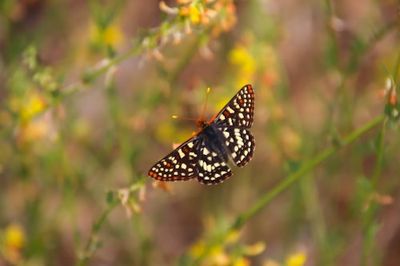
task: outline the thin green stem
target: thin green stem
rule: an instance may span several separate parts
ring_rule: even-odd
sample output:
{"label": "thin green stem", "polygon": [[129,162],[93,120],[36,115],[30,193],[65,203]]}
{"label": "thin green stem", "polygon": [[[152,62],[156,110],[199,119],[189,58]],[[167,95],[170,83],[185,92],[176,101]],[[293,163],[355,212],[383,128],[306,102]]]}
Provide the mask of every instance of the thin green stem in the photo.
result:
{"label": "thin green stem", "polygon": [[[370,265],[369,262],[373,265],[376,264],[375,258],[370,256],[372,252],[375,247],[374,240],[376,232],[376,214],[378,210],[378,204],[373,200],[369,205],[367,210],[363,214],[363,221],[364,223],[362,231],[362,248],[360,264],[362,266]],[[377,189],[378,180],[381,174],[382,170],[383,161],[384,153],[384,144],[386,129],[387,120],[384,120],[380,131],[377,137],[376,157],[377,157],[373,173],[371,178],[372,192],[375,193]]]}
{"label": "thin green stem", "polygon": [[303,176],[309,172],[336,152],[340,148],[348,145],[358,139],[362,135],[379,124],[383,122],[385,116],[381,115],[373,119],[369,122],[363,126],[357,129],[341,141],[341,145],[333,147],[330,147],[326,149],[312,159],[306,163],[296,172],[290,175],[282,181],[270,191],[262,197],[249,209],[238,217],[234,223],[231,228],[234,230],[238,230],[251,218],[257,214],[266,206],[278,195],[284,191]]}
{"label": "thin green stem", "polygon": [[317,188],[315,184],[315,180],[313,178],[312,173],[311,173],[304,176],[300,182],[300,187],[302,191],[302,195],[307,214],[307,216],[310,221],[313,240],[318,248],[320,255],[320,264],[329,265],[329,256],[327,256],[328,252],[326,252],[328,244],[326,241],[326,227],[323,215],[321,209],[320,202],[318,199],[318,193]]}
{"label": "thin green stem", "polygon": [[97,248],[98,242],[97,236],[100,230],[101,229],[112,210],[118,205],[118,201],[114,201],[110,204],[108,204],[107,208],[103,211],[94,224],[93,224],[91,233],[83,251],[77,263],[77,265],[81,266],[85,266],[88,262]]}
{"label": "thin green stem", "polygon": [[386,130],[386,119],[383,124],[380,132],[378,136],[377,143],[377,161],[375,165],[374,171],[371,180],[372,178],[372,184],[374,188],[375,189],[376,189],[377,183],[382,170],[383,159],[384,151],[384,141]]}

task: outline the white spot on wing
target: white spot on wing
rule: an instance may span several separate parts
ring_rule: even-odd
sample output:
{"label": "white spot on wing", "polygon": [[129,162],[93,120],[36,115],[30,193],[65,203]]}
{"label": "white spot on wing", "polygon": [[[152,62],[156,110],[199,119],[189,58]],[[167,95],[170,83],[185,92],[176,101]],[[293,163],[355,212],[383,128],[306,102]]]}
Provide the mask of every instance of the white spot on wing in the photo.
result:
{"label": "white spot on wing", "polygon": [[185,157],[185,153],[180,149],[178,151],[180,158],[181,158]]}

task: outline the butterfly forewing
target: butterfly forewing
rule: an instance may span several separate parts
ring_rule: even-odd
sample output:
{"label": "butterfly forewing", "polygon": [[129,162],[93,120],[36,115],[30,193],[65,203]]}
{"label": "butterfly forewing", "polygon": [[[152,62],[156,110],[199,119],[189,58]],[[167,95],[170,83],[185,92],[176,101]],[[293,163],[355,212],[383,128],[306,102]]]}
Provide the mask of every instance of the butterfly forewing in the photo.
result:
{"label": "butterfly forewing", "polygon": [[251,85],[245,85],[225,106],[219,113],[216,117],[215,121],[218,125],[245,128],[249,128],[253,125],[254,107],[254,91]]}
{"label": "butterfly forewing", "polygon": [[197,136],[188,140],[158,162],[149,170],[148,175],[153,178],[157,180],[164,181],[173,181],[186,180],[197,177],[196,167],[197,167],[199,145],[201,141]]}
{"label": "butterfly forewing", "polygon": [[198,181],[204,184],[217,184],[222,182],[226,179],[232,175],[231,170],[223,159],[214,151],[209,147],[204,144],[200,150],[200,155],[197,166],[198,177]]}

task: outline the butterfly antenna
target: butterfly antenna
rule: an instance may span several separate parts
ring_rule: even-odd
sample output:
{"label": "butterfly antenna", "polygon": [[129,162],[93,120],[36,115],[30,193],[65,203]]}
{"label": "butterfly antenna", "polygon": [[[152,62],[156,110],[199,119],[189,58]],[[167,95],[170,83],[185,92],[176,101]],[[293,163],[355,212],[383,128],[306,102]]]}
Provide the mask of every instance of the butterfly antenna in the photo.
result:
{"label": "butterfly antenna", "polygon": [[179,120],[177,119],[181,120],[194,121],[195,121],[197,120],[193,118],[183,117],[176,115],[172,115],[171,118],[174,119]]}
{"label": "butterfly antenna", "polygon": [[206,96],[204,105],[202,111],[200,115],[200,121],[204,121],[204,117],[207,106],[209,93],[210,93],[211,89],[209,86],[206,91]]}

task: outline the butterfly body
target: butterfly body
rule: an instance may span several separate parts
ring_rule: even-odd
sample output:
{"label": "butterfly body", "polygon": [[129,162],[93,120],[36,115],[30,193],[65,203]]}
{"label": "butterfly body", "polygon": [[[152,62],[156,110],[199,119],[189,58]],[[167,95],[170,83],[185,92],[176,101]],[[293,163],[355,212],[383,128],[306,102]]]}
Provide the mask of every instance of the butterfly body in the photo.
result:
{"label": "butterfly body", "polygon": [[232,171],[227,164],[229,156],[238,167],[246,165],[252,157],[255,146],[254,138],[248,129],[250,128],[253,122],[254,108],[254,92],[251,85],[247,85],[242,88],[210,122],[199,121],[198,125],[201,129],[195,136],[188,140],[158,162],[150,169],[148,175],[155,179],[163,181],[170,181],[187,180],[195,178],[200,182],[204,184],[217,184],[223,181],[232,175]]}
{"label": "butterfly body", "polygon": [[211,123],[204,127],[201,135],[203,139],[204,146],[209,148],[209,149],[217,154],[220,158],[221,159],[226,162],[228,161],[228,153],[227,148],[224,144],[224,138],[222,133],[218,128],[216,125]]}

